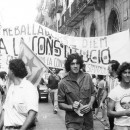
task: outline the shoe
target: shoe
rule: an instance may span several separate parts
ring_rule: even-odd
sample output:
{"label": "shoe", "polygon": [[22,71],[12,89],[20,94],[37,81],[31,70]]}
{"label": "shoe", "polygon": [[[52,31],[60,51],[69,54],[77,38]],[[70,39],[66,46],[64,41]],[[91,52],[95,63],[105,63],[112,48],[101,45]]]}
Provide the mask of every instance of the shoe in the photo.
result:
{"label": "shoe", "polygon": [[110,129],[107,125],[106,127],[105,125],[104,130],[110,130]]}
{"label": "shoe", "polygon": [[104,122],[106,120],[103,118],[102,117],[101,122]]}
{"label": "shoe", "polygon": [[57,114],[57,110],[54,110],[54,114]]}

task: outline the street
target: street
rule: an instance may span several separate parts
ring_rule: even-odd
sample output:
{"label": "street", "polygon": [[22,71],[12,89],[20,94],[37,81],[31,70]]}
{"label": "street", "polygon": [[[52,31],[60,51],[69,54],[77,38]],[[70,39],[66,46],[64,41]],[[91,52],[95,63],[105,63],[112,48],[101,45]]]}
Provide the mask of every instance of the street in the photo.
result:
{"label": "street", "polygon": [[36,130],[65,130],[64,119],[64,111],[60,110],[59,110],[57,114],[53,114],[53,109],[50,99],[48,103],[44,102],[40,102],[39,105],[39,110],[38,119],[37,126]]}
{"label": "street", "polygon": [[[53,114],[53,108],[50,100],[50,98],[48,103],[44,102],[40,102],[39,104],[39,108],[38,121],[37,123],[36,130],[66,130],[65,126],[64,115],[65,114],[64,111],[60,110],[59,110],[57,114]],[[103,130],[103,126],[98,120],[94,120],[94,130]],[[99,116],[100,118],[100,113]]]}

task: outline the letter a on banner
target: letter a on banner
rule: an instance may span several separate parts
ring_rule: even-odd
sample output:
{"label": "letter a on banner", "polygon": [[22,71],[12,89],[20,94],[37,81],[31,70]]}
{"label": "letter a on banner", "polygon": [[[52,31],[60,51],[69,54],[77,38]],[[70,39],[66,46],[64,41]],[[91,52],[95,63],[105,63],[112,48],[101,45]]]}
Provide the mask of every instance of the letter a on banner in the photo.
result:
{"label": "letter a on banner", "polygon": [[47,69],[49,69],[34,53],[24,42],[23,38],[22,37],[20,45],[19,58],[23,60],[26,66],[28,72],[27,79],[29,80],[36,86],[38,85],[43,74],[43,73],[47,71]]}

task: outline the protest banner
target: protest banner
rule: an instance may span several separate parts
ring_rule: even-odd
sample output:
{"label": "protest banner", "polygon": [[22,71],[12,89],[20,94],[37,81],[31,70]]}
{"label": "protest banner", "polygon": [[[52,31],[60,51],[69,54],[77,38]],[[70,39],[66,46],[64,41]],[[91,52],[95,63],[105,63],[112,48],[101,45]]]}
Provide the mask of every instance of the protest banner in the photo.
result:
{"label": "protest banner", "polygon": [[87,72],[92,73],[100,74],[104,74],[104,76],[107,72],[107,66],[110,60],[118,60],[121,64],[124,60],[130,62],[130,56],[129,58],[130,52],[129,31],[130,30],[128,30],[111,35],[107,36],[95,37],[74,37],[61,34],[57,32],[51,30],[37,23],[29,23],[31,24],[17,25],[19,26],[9,27],[2,27],[0,31],[0,65],[2,68],[3,61],[2,57],[7,57],[5,61],[4,62],[8,63],[8,60],[13,57],[17,57],[19,52],[18,45],[19,47],[21,37],[24,37],[23,38],[25,42],[28,46],[43,62],[46,66],[51,67],[63,69],[64,67],[64,61],[68,54],[72,53],[73,52],[77,52],[84,56],[83,57],[83,58],[87,66]]}

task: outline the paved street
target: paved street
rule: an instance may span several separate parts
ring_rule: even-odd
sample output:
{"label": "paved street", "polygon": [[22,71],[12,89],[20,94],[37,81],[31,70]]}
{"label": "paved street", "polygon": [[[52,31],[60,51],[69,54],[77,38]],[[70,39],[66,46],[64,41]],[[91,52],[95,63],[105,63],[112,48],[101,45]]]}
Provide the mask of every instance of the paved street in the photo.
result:
{"label": "paved street", "polygon": [[[60,110],[59,109],[58,114],[53,114],[51,100],[50,102],[50,99],[48,103],[43,102],[39,103],[39,112],[37,125],[36,130],[66,130],[64,123],[64,113],[65,115],[64,111]],[[103,130],[103,126],[98,120],[94,120],[94,124],[95,130]],[[100,112],[98,117],[100,118]]]}

